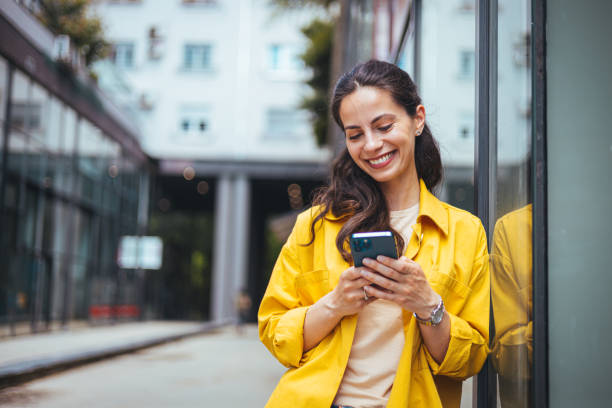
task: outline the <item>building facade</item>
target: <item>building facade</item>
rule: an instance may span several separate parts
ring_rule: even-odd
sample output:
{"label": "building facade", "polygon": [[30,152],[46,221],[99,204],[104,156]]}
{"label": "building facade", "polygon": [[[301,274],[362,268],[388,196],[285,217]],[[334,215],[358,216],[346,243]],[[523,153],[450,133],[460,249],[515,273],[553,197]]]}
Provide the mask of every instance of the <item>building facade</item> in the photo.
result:
{"label": "building facade", "polygon": [[142,289],[143,271],[119,269],[115,261],[119,236],[141,234],[147,226],[150,162],[139,145],[140,132],[129,119],[97,89],[95,85],[68,64],[56,62],[53,51],[57,39],[43,27],[24,4],[6,0],[0,4],[0,209],[1,218],[0,239],[1,266],[0,319],[3,335],[34,332],[77,323],[139,318],[144,312],[145,306]]}

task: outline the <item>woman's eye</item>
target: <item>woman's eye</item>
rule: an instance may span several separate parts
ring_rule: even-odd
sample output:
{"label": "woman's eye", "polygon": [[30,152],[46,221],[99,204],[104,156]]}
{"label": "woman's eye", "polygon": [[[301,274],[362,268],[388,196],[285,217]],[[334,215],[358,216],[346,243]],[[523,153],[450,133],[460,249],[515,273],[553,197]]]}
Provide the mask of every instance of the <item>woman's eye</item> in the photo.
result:
{"label": "woman's eye", "polygon": [[394,125],[392,124],[387,124],[389,125],[379,127],[379,130],[385,132],[389,130]]}
{"label": "woman's eye", "polygon": [[357,133],[359,134],[353,134],[349,136],[348,135],[349,140],[355,140],[361,136],[361,133]]}

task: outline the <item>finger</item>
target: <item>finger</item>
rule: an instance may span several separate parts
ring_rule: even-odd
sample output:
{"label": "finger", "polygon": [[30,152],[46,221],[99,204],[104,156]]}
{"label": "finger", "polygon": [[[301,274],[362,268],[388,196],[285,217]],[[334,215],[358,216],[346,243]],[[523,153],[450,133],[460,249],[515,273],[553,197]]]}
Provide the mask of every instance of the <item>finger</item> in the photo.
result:
{"label": "finger", "polygon": [[364,304],[367,305],[377,300],[378,299],[374,296],[372,296],[368,295],[368,299],[366,300],[364,300]]}
{"label": "finger", "polygon": [[421,269],[419,264],[412,260],[408,258],[403,256],[398,259],[396,259],[384,256],[377,256],[377,261],[384,265],[393,269],[403,274],[416,273]]}
{"label": "finger", "polygon": [[396,281],[401,281],[405,274],[400,273],[394,269],[379,262],[374,260],[367,259],[363,261],[369,268],[390,279]]}
{"label": "finger", "polygon": [[361,276],[357,267],[352,266],[344,271],[341,275],[341,278],[347,280],[351,281],[360,278]]}
{"label": "finger", "polygon": [[396,297],[396,295],[392,293],[387,292],[371,286],[369,286],[364,288],[364,290],[368,296],[369,298],[374,297],[378,299],[383,299],[393,301]]}
{"label": "finger", "polygon": [[362,277],[359,278],[359,279],[352,281],[351,282],[351,287],[360,289],[364,287],[365,286],[369,286],[372,282]]}
{"label": "finger", "polygon": [[386,277],[374,271],[370,270],[365,270],[365,269],[361,271],[361,276],[369,281],[382,287],[382,288],[390,290],[394,292],[397,290],[398,286],[397,282]]}

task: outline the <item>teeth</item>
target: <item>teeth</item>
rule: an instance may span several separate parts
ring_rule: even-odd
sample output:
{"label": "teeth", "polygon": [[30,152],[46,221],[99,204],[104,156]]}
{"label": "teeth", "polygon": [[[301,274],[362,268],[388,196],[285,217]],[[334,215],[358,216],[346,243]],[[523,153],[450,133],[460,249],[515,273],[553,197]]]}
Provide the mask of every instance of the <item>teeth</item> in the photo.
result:
{"label": "teeth", "polygon": [[391,157],[391,153],[389,153],[375,160],[369,160],[370,163],[374,165],[380,164],[386,161]]}

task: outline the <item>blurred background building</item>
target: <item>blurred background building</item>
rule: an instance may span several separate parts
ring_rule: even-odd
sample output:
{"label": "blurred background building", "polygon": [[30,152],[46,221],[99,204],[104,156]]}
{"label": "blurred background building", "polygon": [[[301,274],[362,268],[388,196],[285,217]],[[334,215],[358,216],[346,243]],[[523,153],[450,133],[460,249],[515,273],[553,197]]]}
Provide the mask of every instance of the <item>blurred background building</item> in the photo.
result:
{"label": "blurred background building", "polygon": [[139,107],[143,149],[158,165],[150,233],[163,236],[166,245],[165,260],[160,277],[165,280],[160,285],[177,289],[163,292],[169,298],[161,300],[167,317],[230,319],[235,318],[234,299],[243,288],[251,288],[251,296],[258,299],[265,288],[266,276],[261,274],[271,266],[264,256],[270,217],[304,207],[312,189],[325,179],[330,150],[318,146],[312,133],[308,112],[300,108],[300,101],[310,91],[305,82],[311,74],[300,58],[306,47],[300,28],[316,17],[317,9],[282,9],[266,0],[225,1],[197,0],[166,1],[162,0],[112,1],[97,2],[95,11],[107,25],[107,36],[113,48],[109,61],[103,61],[94,68],[107,92],[112,95],[117,88],[111,79],[120,78],[132,89]]}
{"label": "blurred background building", "polygon": [[[57,40],[30,12],[12,0],[0,5],[0,120],[2,124],[0,174],[0,201],[2,225],[0,229],[1,272],[0,311],[3,328],[13,333],[48,329],[53,325],[65,325],[69,322],[87,320],[97,305],[116,306],[116,318],[132,318],[138,315],[142,300],[143,276],[136,271],[118,270],[115,260],[118,239],[122,235],[137,235],[147,230],[149,179],[152,167],[150,160],[140,147],[141,133],[132,120],[95,87],[87,76],[60,60],[66,55],[71,59],[73,54],[57,54]],[[103,317],[109,317],[111,312],[106,310]]]}

